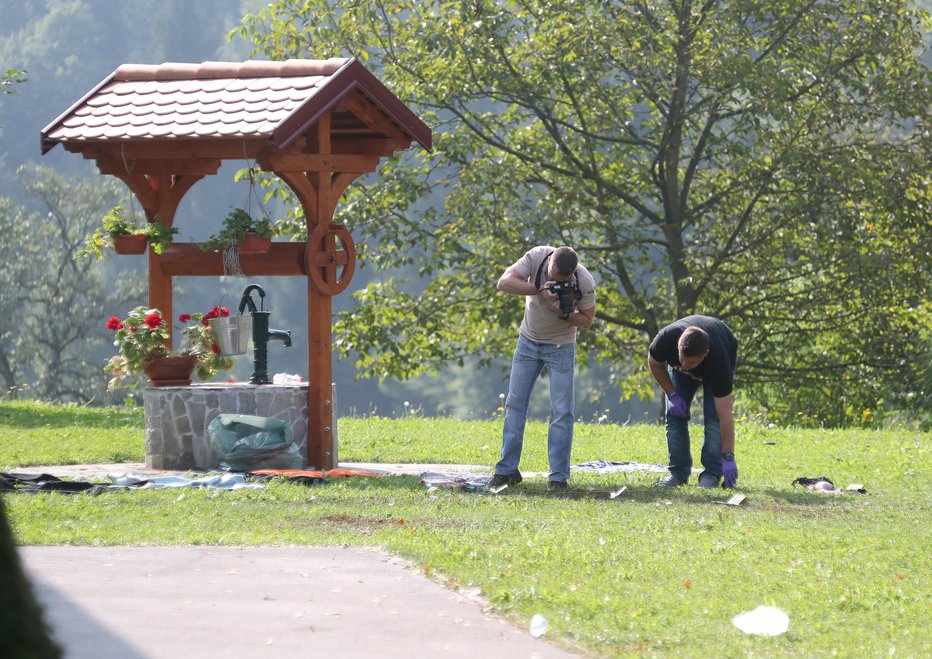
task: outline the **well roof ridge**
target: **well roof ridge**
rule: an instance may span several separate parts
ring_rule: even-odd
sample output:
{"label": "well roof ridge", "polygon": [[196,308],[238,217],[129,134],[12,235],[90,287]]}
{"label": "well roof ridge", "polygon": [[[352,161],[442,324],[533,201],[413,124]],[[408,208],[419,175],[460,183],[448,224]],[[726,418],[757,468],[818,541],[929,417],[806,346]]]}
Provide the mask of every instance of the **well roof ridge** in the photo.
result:
{"label": "well roof ridge", "polygon": [[247,60],[240,62],[216,61],[206,61],[199,63],[168,62],[156,65],[150,64],[124,64],[117,68],[112,77],[112,81],[145,81],[199,79],[310,76],[314,75],[325,76],[332,75],[352,60],[348,58],[330,58],[325,60],[291,59],[282,61],[270,60]]}

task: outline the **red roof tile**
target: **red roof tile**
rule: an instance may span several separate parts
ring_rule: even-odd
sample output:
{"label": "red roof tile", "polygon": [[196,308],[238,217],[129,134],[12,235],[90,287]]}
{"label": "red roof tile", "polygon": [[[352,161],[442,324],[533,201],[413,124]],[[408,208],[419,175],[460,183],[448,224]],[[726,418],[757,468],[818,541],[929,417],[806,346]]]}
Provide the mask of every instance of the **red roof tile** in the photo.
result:
{"label": "red roof tile", "polygon": [[224,140],[265,139],[278,148],[286,146],[349,93],[357,88],[403,132],[426,148],[431,148],[431,130],[355,59],[312,60],[182,63],[168,63],[160,65],[122,65],[41,132],[43,154],[60,142],[72,148],[91,143],[114,143],[205,138]]}

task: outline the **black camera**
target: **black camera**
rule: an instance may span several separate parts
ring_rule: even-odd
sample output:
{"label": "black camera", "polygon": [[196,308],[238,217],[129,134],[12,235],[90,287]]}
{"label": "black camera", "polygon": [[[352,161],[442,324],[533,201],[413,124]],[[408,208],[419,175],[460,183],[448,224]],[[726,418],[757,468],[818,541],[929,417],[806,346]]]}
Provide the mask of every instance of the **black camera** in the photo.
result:
{"label": "black camera", "polygon": [[581,299],[582,295],[581,291],[579,291],[574,282],[569,281],[552,282],[547,288],[552,292],[557,294],[559,299],[560,313],[567,314],[574,312],[576,300]]}

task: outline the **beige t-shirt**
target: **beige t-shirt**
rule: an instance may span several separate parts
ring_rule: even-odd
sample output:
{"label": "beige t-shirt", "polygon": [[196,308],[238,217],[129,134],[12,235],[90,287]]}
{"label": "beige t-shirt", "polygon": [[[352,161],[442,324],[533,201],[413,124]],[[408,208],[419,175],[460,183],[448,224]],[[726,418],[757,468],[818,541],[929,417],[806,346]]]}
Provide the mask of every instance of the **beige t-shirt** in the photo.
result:
{"label": "beige t-shirt", "polygon": [[[525,297],[525,314],[519,332],[529,339],[543,343],[559,345],[576,342],[577,327],[560,319],[550,306],[550,302],[543,295],[530,295]],[[551,246],[538,246],[530,250],[512,266],[515,273],[529,281],[534,282],[541,264],[556,249]],[[576,303],[576,310],[588,310],[596,306],[595,280],[585,267],[578,265],[575,275],[576,285],[583,295]],[[548,280],[546,264],[540,278],[540,288]]]}

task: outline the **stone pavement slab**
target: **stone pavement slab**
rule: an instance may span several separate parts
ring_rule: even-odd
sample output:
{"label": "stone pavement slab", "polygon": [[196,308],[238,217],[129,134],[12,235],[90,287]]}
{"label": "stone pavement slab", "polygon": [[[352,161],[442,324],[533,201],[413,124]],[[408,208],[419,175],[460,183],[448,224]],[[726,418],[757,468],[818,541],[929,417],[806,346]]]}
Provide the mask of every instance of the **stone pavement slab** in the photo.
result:
{"label": "stone pavement slab", "polygon": [[399,559],[376,550],[353,548],[285,547],[114,547],[20,546],[21,559],[55,637],[66,652],[66,659],[111,659],[313,657],[446,658],[509,657],[566,658],[578,656],[485,611],[481,601],[432,582]]}

